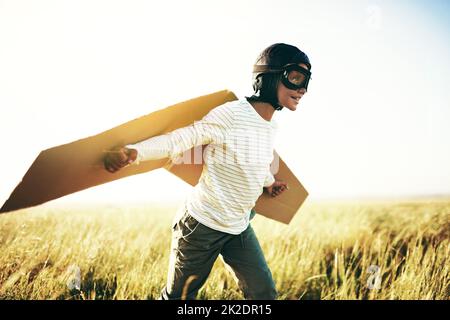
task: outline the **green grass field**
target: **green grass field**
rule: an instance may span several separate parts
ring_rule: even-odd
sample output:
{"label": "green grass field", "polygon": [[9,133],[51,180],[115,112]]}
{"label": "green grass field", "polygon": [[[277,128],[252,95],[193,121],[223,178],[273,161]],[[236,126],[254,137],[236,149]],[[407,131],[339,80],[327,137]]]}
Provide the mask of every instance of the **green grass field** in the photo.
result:
{"label": "green grass field", "polygon": [[[258,216],[252,222],[274,276],[280,299],[448,299],[450,291],[450,200],[423,201],[414,202],[340,203],[306,203],[289,226]],[[156,299],[165,283],[170,243],[171,221],[177,209],[173,206],[148,206],[137,207],[113,206],[67,208],[41,207],[0,215],[0,299]],[[243,299],[232,277],[219,258],[206,284],[199,293],[198,299]]]}

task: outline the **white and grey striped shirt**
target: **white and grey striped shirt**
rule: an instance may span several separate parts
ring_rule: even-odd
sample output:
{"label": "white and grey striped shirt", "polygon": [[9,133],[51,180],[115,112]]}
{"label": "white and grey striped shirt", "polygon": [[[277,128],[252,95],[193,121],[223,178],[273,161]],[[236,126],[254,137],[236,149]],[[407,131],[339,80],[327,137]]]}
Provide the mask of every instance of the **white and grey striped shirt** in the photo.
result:
{"label": "white and grey striped shirt", "polygon": [[239,234],[246,229],[249,223],[249,215],[256,201],[263,191],[263,187],[272,185],[275,179],[270,171],[270,165],[273,159],[274,139],[277,126],[274,121],[268,121],[262,118],[245,98],[237,101],[228,102],[211,110],[203,119],[189,126],[177,129],[167,134],[157,136],[141,142],[126,146],[138,150],[137,162],[168,157],[175,162],[180,161],[184,152],[189,150],[193,147],[205,145],[203,170],[199,181],[185,203],[185,209],[196,219],[201,223],[213,229],[232,234]]}

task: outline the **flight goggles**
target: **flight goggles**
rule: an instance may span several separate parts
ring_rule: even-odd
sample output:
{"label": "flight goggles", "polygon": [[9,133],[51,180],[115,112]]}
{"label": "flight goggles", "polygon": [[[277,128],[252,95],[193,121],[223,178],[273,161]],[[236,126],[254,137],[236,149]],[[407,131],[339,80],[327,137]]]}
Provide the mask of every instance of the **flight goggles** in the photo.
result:
{"label": "flight goggles", "polygon": [[275,73],[282,72],[281,82],[289,89],[293,90],[297,90],[303,88],[307,89],[309,81],[311,76],[311,72],[305,68],[301,67],[297,64],[288,64],[279,69],[273,69],[269,67],[271,66],[265,65],[255,65],[253,71],[256,73]]}

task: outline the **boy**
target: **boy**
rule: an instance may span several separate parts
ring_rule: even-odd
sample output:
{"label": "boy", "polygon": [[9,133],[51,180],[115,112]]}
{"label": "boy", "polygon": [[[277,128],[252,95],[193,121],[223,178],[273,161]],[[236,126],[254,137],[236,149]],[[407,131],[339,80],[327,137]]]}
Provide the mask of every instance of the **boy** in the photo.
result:
{"label": "boy", "polygon": [[254,95],[240,100],[226,103],[213,109],[201,120],[189,126],[131,145],[121,147],[106,155],[104,162],[106,170],[112,173],[131,163],[168,157],[174,160],[194,146],[209,145],[205,148],[203,171],[199,181],[174,220],[171,251],[167,283],[161,294],[161,299],[195,299],[198,291],[205,282],[216,259],[220,253],[225,263],[233,270],[246,299],[275,299],[277,294],[272,275],[256,236],[249,222],[254,214],[253,207],[264,189],[275,198],[288,188],[284,181],[276,181],[269,169],[273,158],[273,143],[276,126],[272,118],[275,111],[285,108],[295,112],[300,99],[306,92],[311,73],[311,65],[307,55],[294,46],[278,43],[263,50],[255,64],[253,81]]}

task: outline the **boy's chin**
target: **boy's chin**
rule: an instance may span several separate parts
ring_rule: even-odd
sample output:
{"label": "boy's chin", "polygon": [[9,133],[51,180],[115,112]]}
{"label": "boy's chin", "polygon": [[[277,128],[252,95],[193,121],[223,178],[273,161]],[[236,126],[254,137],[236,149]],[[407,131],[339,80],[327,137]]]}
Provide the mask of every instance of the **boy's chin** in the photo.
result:
{"label": "boy's chin", "polygon": [[291,111],[295,111],[296,110],[298,105],[290,105],[286,106],[286,109],[289,109]]}

